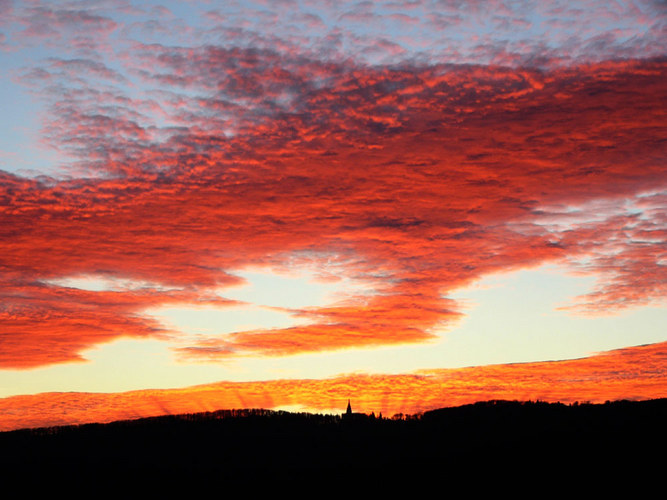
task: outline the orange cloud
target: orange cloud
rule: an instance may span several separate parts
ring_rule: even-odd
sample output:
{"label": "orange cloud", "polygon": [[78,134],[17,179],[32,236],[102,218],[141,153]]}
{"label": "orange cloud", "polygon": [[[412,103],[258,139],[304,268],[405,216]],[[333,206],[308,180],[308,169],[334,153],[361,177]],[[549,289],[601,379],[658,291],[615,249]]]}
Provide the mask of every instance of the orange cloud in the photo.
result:
{"label": "orange cloud", "polygon": [[399,375],[352,375],[320,380],[277,380],[245,383],[223,382],[180,389],[134,391],[114,394],[68,393],[49,393],[11,397],[0,400],[0,431],[30,427],[100,422],[160,415],[209,411],[225,408],[278,408],[295,405],[312,412],[343,411],[349,397],[356,411],[382,413],[384,417],[399,413],[411,414],[447,406],[455,406],[490,399],[559,401],[563,402],[588,401],[595,403],[620,399],[647,399],[664,397],[667,380],[667,342],[623,349],[576,360],[475,367],[460,369],[438,369]]}

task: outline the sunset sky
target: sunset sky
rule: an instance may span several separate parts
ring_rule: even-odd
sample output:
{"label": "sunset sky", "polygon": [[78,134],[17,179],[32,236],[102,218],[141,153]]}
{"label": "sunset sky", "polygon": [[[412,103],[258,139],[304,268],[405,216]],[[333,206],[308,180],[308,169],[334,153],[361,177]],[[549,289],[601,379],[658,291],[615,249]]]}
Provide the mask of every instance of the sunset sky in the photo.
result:
{"label": "sunset sky", "polygon": [[96,1],[0,0],[0,430],[181,412],[250,407],[314,411],[343,411],[349,397],[355,410],[410,413],[486,399],[538,399],[569,402],[667,397],[667,4],[661,0],[609,1],[420,0]]}

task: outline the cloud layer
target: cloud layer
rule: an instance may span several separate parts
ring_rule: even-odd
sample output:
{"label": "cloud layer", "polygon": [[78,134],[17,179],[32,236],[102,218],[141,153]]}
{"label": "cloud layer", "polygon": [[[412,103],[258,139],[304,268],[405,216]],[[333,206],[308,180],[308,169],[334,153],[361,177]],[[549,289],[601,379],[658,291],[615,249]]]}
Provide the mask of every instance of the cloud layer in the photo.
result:
{"label": "cloud layer", "polygon": [[[178,352],[187,359],[277,355],[424,341],[461,314],[447,294],[490,273],[536,266],[549,261],[566,262],[600,278],[598,286],[571,307],[594,315],[659,302],[666,297],[665,236],[667,60],[649,43],[664,38],[664,12],[659,3],[644,2],[612,8],[591,1],[600,32],[586,35],[584,22],[563,28],[579,14],[558,1],[521,16],[512,5],[496,2],[495,11],[506,42],[484,33],[476,46],[460,44],[458,56],[446,53],[439,42],[421,52],[413,48],[423,42],[354,29],[355,23],[389,26],[444,25],[477,26],[476,17],[465,17],[460,1],[434,2],[388,2],[377,8],[364,1],[337,12],[325,1],[293,18],[290,6],[255,7],[254,13],[276,28],[259,32],[251,14],[239,5],[233,12],[206,11],[207,28],[197,34],[168,8],[140,9],[115,1],[95,11],[73,3],[61,9],[39,1],[21,10],[4,1],[0,6],[13,20],[7,43],[16,50],[46,41],[56,54],[23,71],[17,78],[45,102],[44,140],[69,159],[67,175],[29,176],[0,171],[0,319],[2,326],[0,368],[26,368],[77,360],[84,349],[122,337],[180,338],[142,312],[162,304],[225,303],[224,288],[242,282],[234,273],[252,265],[283,269],[314,262],[325,276],[348,276],[365,284],[369,292],[325,307],[292,310],[310,323],[284,329],[244,331],[189,340]],[[65,286],[63,280],[88,277],[142,284],[95,292]],[[511,38],[515,25],[532,29],[540,23],[557,27],[540,37]],[[280,23],[286,19],[308,28],[301,39]],[[232,29],[229,19],[247,19]],[[167,42],[165,33],[181,27]]]}
{"label": "cloud layer", "polygon": [[222,408],[297,408],[312,412],[343,412],[350,398],[355,411],[381,413],[387,418],[397,413],[412,414],[433,409],[495,399],[573,403],[577,401],[597,403],[621,399],[649,399],[663,397],[667,379],[664,368],[667,357],[667,344],[662,343],[607,352],[590,358],[566,361],[487,366],[445,370],[431,370],[413,374],[393,375],[352,375],[320,380],[280,380],[241,383],[225,382],[180,389],[135,391],[115,394],[65,393],[48,393],[0,399],[0,431],[22,428],[110,421],[160,415],[212,411]]}

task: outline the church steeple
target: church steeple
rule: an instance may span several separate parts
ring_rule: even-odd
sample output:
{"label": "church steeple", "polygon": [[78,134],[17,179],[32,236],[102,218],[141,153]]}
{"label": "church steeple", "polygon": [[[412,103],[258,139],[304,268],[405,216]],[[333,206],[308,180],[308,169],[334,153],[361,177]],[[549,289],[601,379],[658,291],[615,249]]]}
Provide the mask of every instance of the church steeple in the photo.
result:
{"label": "church steeple", "polygon": [[348,403],[346,413],[346,415],[352,415],[352,411],[350,401],[348,398]]}

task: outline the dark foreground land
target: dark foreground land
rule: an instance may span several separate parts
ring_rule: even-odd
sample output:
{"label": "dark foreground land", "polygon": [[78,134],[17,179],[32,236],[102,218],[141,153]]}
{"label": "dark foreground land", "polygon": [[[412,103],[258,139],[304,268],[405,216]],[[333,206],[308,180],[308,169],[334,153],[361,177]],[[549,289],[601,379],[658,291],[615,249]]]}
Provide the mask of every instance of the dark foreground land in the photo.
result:
{"label": "dark foreground land", "polygon": [[159,417],[111,423],[23,430],[0,433],[0,478],[42,481],[46,478],[95,478],[102,481],[120,477],[148,478],[163,483],[174,478],[210,479],[231,481],[287,483],[304,479],[332,482],[347,481],[354,477],[381,478],[383,482],[409,477],[443,481],[443,487],[454,480],[464,478],[480,481],[503,478],[521,485],[531,478],[540,477],[556,481],[578,476],[596,479],[607,484],[626,478],[663,485],[665,477],[667,398],[650,401],[568,405],[537,402],[493,401],[427,412],[421,415],[387,419],[354,414],[350,417],[257,410],[224,410],[216,412]]}

